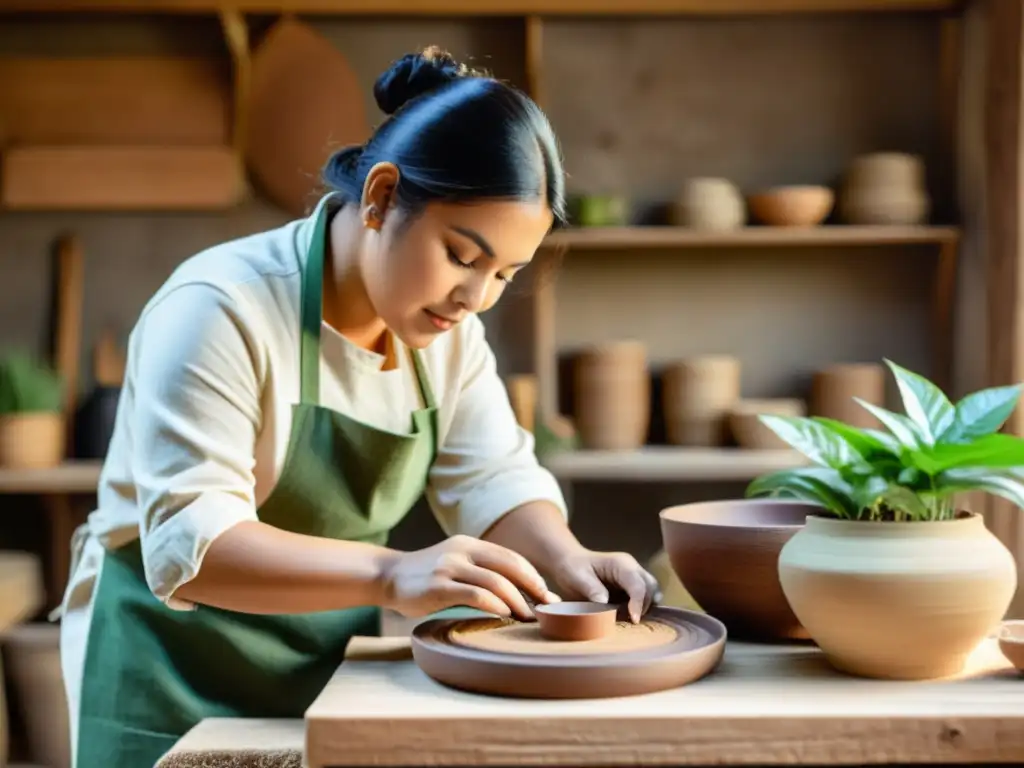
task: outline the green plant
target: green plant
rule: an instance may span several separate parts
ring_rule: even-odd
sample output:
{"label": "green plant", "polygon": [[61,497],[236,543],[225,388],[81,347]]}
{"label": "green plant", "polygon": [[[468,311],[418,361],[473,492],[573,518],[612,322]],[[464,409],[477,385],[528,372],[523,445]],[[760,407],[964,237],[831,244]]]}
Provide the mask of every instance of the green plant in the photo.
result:
{"label": "green plant", "polygon": [[1024,507],[1024,439],[998,432],[1016,407],[1023,388],[1019,385],[989,388],[968,395],[954,405],[938,387],[923,377],[885,360],[895,377],[906,414],[899,414],[854,398],[880,421],[887,431],[857,428],[842,422],[821,417],[801,418],[765,415],[759,417],[774,433],[809,459],[813,465],[771,473],[755,479],[747,488],[746,496],[787,496],[818,503],[836,517],[860,520],[928,521],[953,519],[961,514],[954,504],[954,494],[975,491],[991,493]]}
{"label": "green plant", "polygon": [[8,415],[33,412],[58,412],[62,406],[63,385],[60,376],[50,368],[23,354],[9,354],[0,361],[0,415]]}

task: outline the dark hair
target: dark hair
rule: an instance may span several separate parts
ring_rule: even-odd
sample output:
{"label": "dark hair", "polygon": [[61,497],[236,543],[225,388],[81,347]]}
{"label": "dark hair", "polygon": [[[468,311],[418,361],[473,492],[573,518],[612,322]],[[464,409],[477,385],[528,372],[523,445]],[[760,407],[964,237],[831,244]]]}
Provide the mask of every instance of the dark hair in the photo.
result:
{"label": "dark hair", "polygon": [[397,206],[413,214],[430,202],[459,202],[485,199],[530,200],[543,199],[553,212],[556,228],[565,224],[564,174],[554,133],[544,113],[529,96],[481,71],[469,69],[435,46],[418,53],[405,55],[378,78],[374,88],[376,103],[388,117],[364,145],[343,148],[332,156],[323,170],[323,180],[349,202],[360,201],[367,172],[379,161],[396,164],[400,175],[395,193]]}

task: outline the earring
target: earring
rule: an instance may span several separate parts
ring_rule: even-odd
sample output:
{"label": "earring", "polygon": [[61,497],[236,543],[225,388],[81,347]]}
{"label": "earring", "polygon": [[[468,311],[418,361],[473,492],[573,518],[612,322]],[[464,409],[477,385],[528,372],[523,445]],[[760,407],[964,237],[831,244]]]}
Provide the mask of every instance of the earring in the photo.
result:
{"label": "earring", "polygon": [[376,206],[371,205],[367,211],[364,224],[367,228],[380,229],[381,219]]}

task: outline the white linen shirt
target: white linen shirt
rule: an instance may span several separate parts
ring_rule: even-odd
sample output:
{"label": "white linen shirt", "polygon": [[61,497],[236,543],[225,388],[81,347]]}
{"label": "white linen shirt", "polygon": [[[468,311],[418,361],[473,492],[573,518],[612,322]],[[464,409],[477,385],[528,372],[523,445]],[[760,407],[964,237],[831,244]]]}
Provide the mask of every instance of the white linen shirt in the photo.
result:
{"label": "white linen shirt", "polygon": [[[238,522],[257,519],[257,508],[272,490],[285,460],[294,405],[299,399],[299,326],[301,273],[317,213],[275,229],[218,245],[187,259],[148,302],[130,336],[128,363],[114,433],[100,479],[97,508],[89,517],[88,532],[108,548],[140,537],[147,583],[154,594],[172,608],[189,609],[192,605],[171,595],[196,575],[211,541]],[[548,500],[566,516],[564,499],[555,478],[535,460],[533,437],[516,423],[480,318],[472,315],[420,352],[438,407],[439,451],[428,478],[427,499],[444,532],[480,536],[507,512],[529,501]],[[324,323],[321,341],[320,404],[386,431],[409,433],[412,411],[424,406],[408,350],[395,340],[399,368],[382,372],[383,355],[360,349]]]}

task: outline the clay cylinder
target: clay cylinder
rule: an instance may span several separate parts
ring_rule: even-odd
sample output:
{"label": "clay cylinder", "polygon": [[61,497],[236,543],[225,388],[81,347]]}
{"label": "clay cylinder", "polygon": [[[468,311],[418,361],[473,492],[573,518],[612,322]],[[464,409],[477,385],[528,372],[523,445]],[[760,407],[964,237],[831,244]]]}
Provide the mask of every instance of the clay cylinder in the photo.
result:
{"label": "clay cylinder", "polygon": [[878,429],[882,424],[852,398],[857,397],[873,405],[885,407],[885,371],[881,364],[838,364],[818,371],[813,378],[811,405],[812,414],[837,420],[858,428],[869,428]]}
{"label": "clay cylinder", "polygon": [[741,380],[741,363],[736,357],[715,355],[692,358],[670,365],[665,369],[663,379],[663,407],[667,441],[676,445],[713,447],[723,445],[728,439],[728,413],[740,398]]}
{"label": "clay cylinder", "polygon": [[536,377],[531,375],[514,375],[507,379],[506,385],[510,403],[518,423],[524,429],[532,433],[535,427],[536,412],[538,403],[538,387]]}
{"label": "clay cylinder", "polygon": [[915,155],[882,152],[860,156],[852,162],[845,178],[839,204],[840,217],[848,224],[875,225],[909,225],[922,223],[927,220],[931,205],[926,186],[923,160]]}
{"label": "clay cylinder", "polygon": [[581,447],[593,450],[625,450],[638,448],[645,444],[650,422],[650,382],[645,345],[640,342],[623,341],[601,344],[580,354],[576,362],[574,374],[575,424]]}

